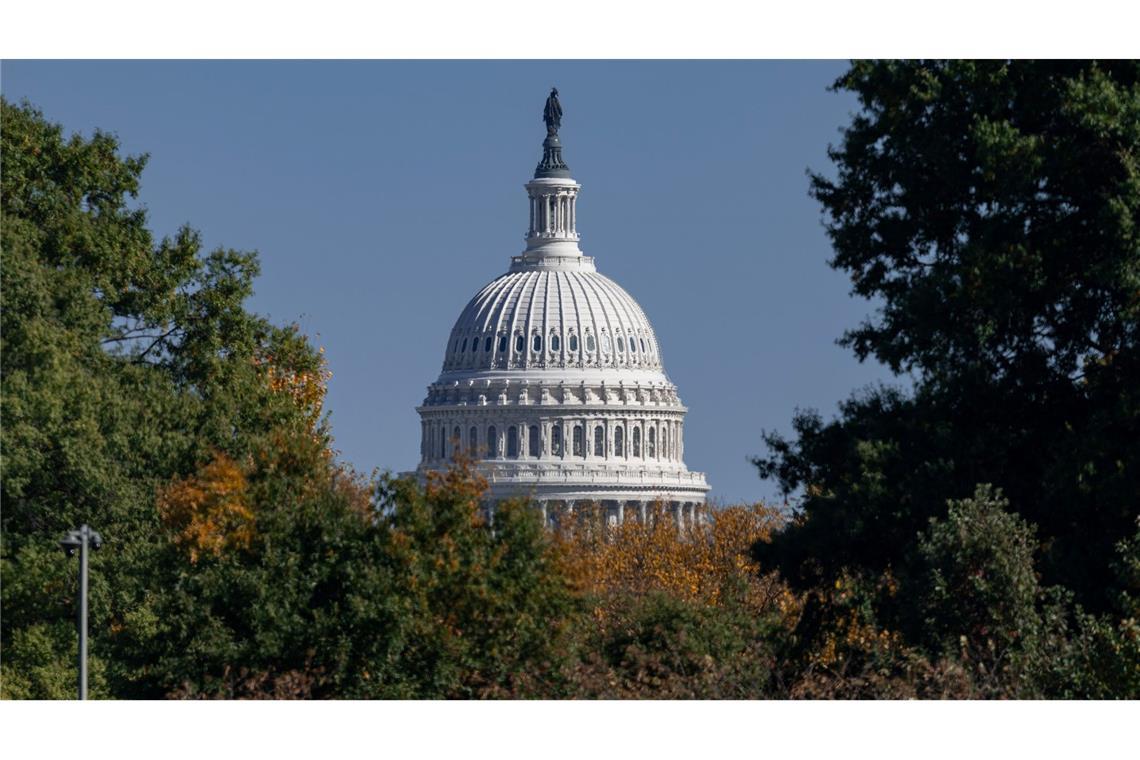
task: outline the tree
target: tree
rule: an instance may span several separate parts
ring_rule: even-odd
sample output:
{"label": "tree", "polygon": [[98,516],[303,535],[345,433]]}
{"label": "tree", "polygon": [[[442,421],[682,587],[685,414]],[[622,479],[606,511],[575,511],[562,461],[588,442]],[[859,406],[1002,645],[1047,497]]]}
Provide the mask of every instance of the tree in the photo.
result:
{"label": "tree", "polygon": [[572,514],[559,510],[554,534],[560,557],[560,571],[572,583],[590,614],[575,631],[576,652],[569,675],[575,695],[596,698],[753,698],[769,695],[775,641],[794,614],[795,601],[775,576],[761,576],[748,554],[753,541],[766,540],[780,520],[777,512],[760,504],[704,511],[699,523],[679,529],[672,514],[659,502],[648,507],[644,522],[629,512],[621,525],[608,525],[605,510],[595,505],[575,505]]}
{"label": "tree", "polygon": [[801,518],[769,545],[757,544],[757,558],[802,586],[831,581],[847,571],[878,573],[901,564],[928,519],[945,516],[947,499],[966,498],[981,481],[1001,486],[1014,510],[1036,525],[1046,582],[1065,584],[1087,608],[1106,611],[1111,603],[1113,546],[1130,533],[1140,495],[1140,244],[1140,65],[1133,61],[1105,62],[856,62],[834,85],[856,93],[862,107],[830,153],[837,175],[812,175],[812,194],[821,202],[835,253],[831,265],[850,274],[854,293],[879,304],[874,315],[842,338],[861,360],[872,356],[913,381],[912,391],[881,387],[851,397],[831,423],[810,412],[796,415],[793,439],[767,434],[768,454],[755,460],[762,477],[775,478],[788,493],[802,489]]}
{"label": "tree", "polygon": [[0,312],[0,411],[2,415],[0,477],[3,596],[4,695],[40,697],[69,696],[74,660],[74,566],[64,561],[55,544],[64,531],[86,521],[101,530],[107,546],[92,558],[91,619],[92,695],[157,695],[160,681],[137,667],[157,630],[147,611],[158,581],[173,571],[154,495],[173,478],[186,478],[214,456],[224,455],[237,463],[263,449],[274,430],[307,428],[320,437],[327,432],[310,424],[307,406],[273,378],[296,378],[320,371],[321,358],[294,329],[276,327],[242,308],[258,270],[255,254],[222,249],[203,254],[198,234],[187,227],[156,243],[146,226],[146,211],[135,202],[146,157],[120,157],[116,138],[104,132],[67,138],[34,107],[0,102],[0,149],[3,155],[0,224],[3,308]]}
{"label": "tree", "polygon": [[382,481],[378,487],[379,520],[377,527],[382,563],[393,583],[387,592],[403,615],[399,628],[387,633],[387,655],[376,660],[377,678],[368,695],[389,698],[557,697],[566,694],[562,671],[572,653],[566,635],[582,610],[566,577],[559,572],[558,555],[533,505],[522,501],[496,504],[490,522],[482,505],[488,484],[462,459],[443,473],[431,473],[425,488],[410,480]]}

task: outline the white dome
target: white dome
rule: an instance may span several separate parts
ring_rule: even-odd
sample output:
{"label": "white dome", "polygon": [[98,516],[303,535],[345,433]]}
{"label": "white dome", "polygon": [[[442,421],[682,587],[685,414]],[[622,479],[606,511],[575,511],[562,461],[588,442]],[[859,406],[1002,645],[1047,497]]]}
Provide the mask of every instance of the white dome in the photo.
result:
{"label": "white dome", "polygon": [[661,370],[662,362],[655,335],[641,307],[626,291],[598,271],[530,270],[508,272],[485,286],[466,306],[451,331],[443,366],[444,373],[500,369],[545,369],[553,372],[566,368],[580,368]]}
{"label": "white dome", "polygon": [[460,451],[470,455],[490,484],[490,500],[529,495],[545,509],[549,503],[601,502],[618,522],[631,505],[644,517],[648,503],[661,500],[675,508],[678,520],[692,520],[708,489],[702,473],[688,471],[683,462],[683,426],[686,410],[665,373],[656,336],[642,308],[623,288],[596,271],[593,259],[583,255],[578,245],[576,201],[580,187],[562,160],[556,125],[549,124],[543,159],[527,187],[530,219],[525,252],[512,258],[509,271],[483,287],[461,312],[448,338],[441,374],[418,409],[422,425],[420,475],[444,467]]}

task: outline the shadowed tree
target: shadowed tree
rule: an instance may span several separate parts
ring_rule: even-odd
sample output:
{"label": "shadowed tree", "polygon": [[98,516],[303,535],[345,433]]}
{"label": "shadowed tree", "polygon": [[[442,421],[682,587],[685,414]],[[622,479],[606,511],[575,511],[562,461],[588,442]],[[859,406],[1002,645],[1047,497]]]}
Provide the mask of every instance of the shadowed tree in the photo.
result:
{"label": "shadowed tree", "polygon": [[834,86],[857,94],[861,107],[830,152],[836,175],[812,175],[812,194],[821,202],[834,251],[832,266],[850,275],[854,293],[873,300],[878,310],[841,339],[861,359],[873,357],[914,382],[910,391],[879,387],[853,396],[830,423],[812,412],[796,414],[792,439],[766,434],[768,452],[755,460],[762,477],[776,479],[787,492],[802,492],[801,519],[770,544],[757,544],[757,558],[798,584],[825,582],[847,570],[879,572],[900,562],[929,518],[945,515],[947,499],[965,498],[983,481],[1002,487],[1014,510],[1036,526],[1045,582],[1066,584],[1085,606],[1104,611],[1111,603],[1113,545],[1131,533],[1140,497],[1140,141],[1140,63],[1095,61],[855,62]]}

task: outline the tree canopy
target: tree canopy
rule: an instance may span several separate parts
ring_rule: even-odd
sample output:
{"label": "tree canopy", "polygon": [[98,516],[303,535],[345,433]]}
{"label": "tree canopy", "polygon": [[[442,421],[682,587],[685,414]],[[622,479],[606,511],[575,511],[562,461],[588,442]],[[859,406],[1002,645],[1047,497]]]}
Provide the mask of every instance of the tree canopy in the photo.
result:
{"label": "tree canopy", "polygon": [[767,434],[768,453],[754,460],[762,476],[776,479],[786,491],[802,493],[800,521],[770,544],[756,548],[763,561],[799,583],[816,583],[851,569],[877,571],[902,565],[929,518],[945,516],[947,500],[967,498],[979,482],[1000,485],[1014,510],[1036,526],[1045,579],[1072,589],[1085,606],[1101,611],[1112,606],[1114,546],[1134,531],[1140,495],[1140,67],[1135,61],[869,61],[855,62],[833,87],[855,93],[861,107],[829,154],[836,172],[812,174],[811,192],[820,201],[835,254],[830,264],[851,276],[854,294],[870,299],[876,311],[841,339],[860,359],[875,358],[910,381],[911,389],[877,387],[853,395],[829,423],[812,411],[795,416],[793,438]]}
{"label": "tree canopy", "polygon": [[258,270],[254,253],[220,249],[204,254],[198,233],[186,226],[170,237],[155,241],[137,197],[146,156],[122,157],[113,134],[68,137],[32,106],[2,102],[3,191],[0,201],[4,309],[0,312],[2,497],[5,682],[21,667],[43,682],[23,681],[30,695],[60,696],[55,670],[70,667],[74,639],[71,570],[56,554],[56,542],[64,531],[86,521],[103,532],[107,546],[92,559],[93,694],[122,691],[143,678],[125,654],[152,633],[148,611],[167,545],[155,498],[172,478],[186,477],[217,456],[241,463],[285,431],[327,438],[325,427],[313,423],[307,401],[283,390],[274,378],[312,379],[322,371],[322,357],[291,327],[277,327],[242,308]]}

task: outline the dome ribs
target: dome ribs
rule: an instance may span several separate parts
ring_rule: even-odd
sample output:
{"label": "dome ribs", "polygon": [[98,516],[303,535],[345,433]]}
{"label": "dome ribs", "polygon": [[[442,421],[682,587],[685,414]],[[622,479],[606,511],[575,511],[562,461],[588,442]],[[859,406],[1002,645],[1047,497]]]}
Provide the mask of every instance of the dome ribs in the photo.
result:
{"label": "dome ribs", "polygon": [[525,368],[531,366],[532,349],[531,340],[531,334],[534,324],[534,306],[540,289],[540,285],[545,273],[541,272],[534,278],[528,278],[529,294],[526,310],[526,317],[521,329],[523,337],[523,352],[521,366]]}
{"label": "dome ribs", "polygon": [[[444,370],[512,368],[596,367],[602,369],[663,370],[661,357],[655,334],[644,311],[631,295],[609,278],[595,271],[524,270],[509,272],[487,284],[468,302],[451,331],[445,353]],[[571,355],[568,341],[572,331],[579,338],[578,350]],[[598,344],[592,353],[586,350],[586,337],[592,333]],[[498,350],[499,334],[509,337],[505,353]],[[552,331],[559,336],[559,347],[555,352],[550,341]],[[541,351],[534,351],[534,337],[537,333],[543,340]],[[602,335],[609,335],[610,351],[602,351]],[[488,336],[492,337],[492,352],[480,348]],[[623,351],[617,351],[616,341],[619,336],[626,341]],[[518,335],[523,335],[524,345],[522,352],[516,349]],[[629,351],[629,341],[637,342],[637,351]]]}
{"label": "dome ribs", "polygon": [[[504,286],[505,295],[497,308],[498,314],[495,331],[494,361],[496,365],[500,359],[500,353],[498,343],[499,337],[506,329],[507,341],[506,355],[501,357],[504,366],[509,366],[511,355],[513,350],[512,329],[509,324],[504,327],[504,318],[507,314],[509,309],[513,308],[512,299],[516,297],[516,290],[522,286],[525,275],[520,273],[514,276],[514,281]],[[513,311],[510,311],[511,319],[513,319]]]}
{"label": "dome ribs", "polygon": [[[609,309],[604,308],[604,304],[599,303],[599,309],[602,313],[605,319],[606,333],[610,336],[611,344],[611,348],[610,352],[604,352],[604,342],[600,334],[598,337],[598,357],[609,355],[616,360],[612,362],[612,366],[617,366],[616,357],[616,346],[612,344],[614,339],[614,333]],[[586,282],[596,298],[600,302],[602,299],[598,292],[599,288],[592,278],[583,278]],[[597,325],[596,317],[593,321]],[[602,366],[601,361],[598,366]]]}
{"label": "dome ribs", "polygon": [[[631,307],[632,297],[608,278],[598,275],[609,291],[610,298],[624,312],[628,324],[622,327],[624,337],[627,338],[631,335],[638,335],[636,326],[638,322]],[[626,351],[618,352],[615,345],[615,357],[620,356],[624,364],[628,366],[634,366],[633,356],[635,352]]]}
{"label": "dome ribs", "polygon": [[569,343],[570,327],[567,317],[565,298],[563,294],[563,286],[564,274],[559,272],[554,274],[554,282],[556,287],[558,308],[558,330],[560,337],[560,344],[559,359],[561,359],[560,366],[571,364]]}

